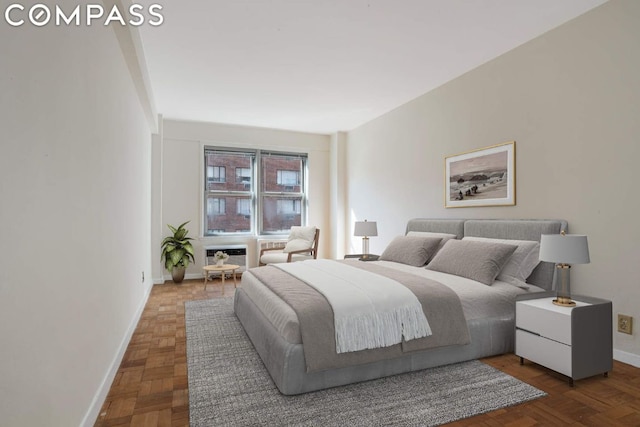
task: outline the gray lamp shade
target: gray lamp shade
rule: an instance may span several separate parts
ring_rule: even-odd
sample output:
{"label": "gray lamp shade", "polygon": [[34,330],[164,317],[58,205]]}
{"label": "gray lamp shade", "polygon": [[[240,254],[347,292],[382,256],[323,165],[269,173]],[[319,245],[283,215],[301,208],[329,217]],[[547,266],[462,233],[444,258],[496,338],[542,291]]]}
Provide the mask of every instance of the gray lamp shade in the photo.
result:
{"label": "gray lamp shade", "polygon": [[368,221],[359,221],[355,223],[354,236],[367,236],[365,237],[377,236],[377,223],[374,221]]}
{"label": "gray lamp shade", "polygon": [[543,234],[541,236],[539,257],[541,261],[551,262],[561,264],[585,264],[590,262],[587,236],[583,235],[561,234]]}

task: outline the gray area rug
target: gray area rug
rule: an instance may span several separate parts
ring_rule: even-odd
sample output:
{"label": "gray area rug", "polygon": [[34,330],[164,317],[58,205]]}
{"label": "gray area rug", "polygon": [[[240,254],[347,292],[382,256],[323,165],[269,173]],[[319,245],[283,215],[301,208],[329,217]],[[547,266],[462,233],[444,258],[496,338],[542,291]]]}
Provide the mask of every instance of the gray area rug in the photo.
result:
{"label": "gray area rug", "polygon": [[188,377],[191,426],[425,426],[438,425],[542,397],[545,393],[479,361],[473,361],[441,367],[295,396],[284,396],[276,388],[262,362],[233,312],[233,298],[186,302],[186,320]]}

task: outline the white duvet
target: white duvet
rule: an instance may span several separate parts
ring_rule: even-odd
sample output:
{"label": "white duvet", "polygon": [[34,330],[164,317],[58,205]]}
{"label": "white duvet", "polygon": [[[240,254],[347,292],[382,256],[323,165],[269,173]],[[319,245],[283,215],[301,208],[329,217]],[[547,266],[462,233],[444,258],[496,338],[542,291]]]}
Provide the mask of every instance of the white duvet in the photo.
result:
{"label": "white duvet", "polygon": [[334,314],[337,353],[342,353],[391,346],[406,341],[431,335],[431,330],[419,300],[409,289],[392,279],[338,262],[330,260],[315,260],[273,265],[296,277],[323,294],[331,306]]}
{"label": "white duvet", "polygon": [[[510,284],[496,280],[491,287],[466,278],[397,263],[385,261],[375,261],[377,264],[423,276],[440,282],[455,291],[461,299],[464,314],[467,321],[477,319],[496,317],[513,317],[515,295],[545,291],[531,284],[528,290],[524,290]],[[302,342],[297,317],[293,309],[259,281],[259,280],[248,271],[243,273],[241,287],[265,316],[287,341],[294,344]]]}

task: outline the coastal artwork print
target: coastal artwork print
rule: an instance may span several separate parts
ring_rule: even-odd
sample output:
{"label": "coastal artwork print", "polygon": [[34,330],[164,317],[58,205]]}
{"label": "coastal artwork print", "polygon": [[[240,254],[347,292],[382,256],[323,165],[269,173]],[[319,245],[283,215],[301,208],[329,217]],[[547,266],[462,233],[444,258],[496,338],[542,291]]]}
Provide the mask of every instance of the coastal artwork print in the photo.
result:
{"label": "coastal artwork print", "polygon": [[516,204],[515,191],[515,141],[509,142],[460,154],[445,157],[445,208],[512,205]]}

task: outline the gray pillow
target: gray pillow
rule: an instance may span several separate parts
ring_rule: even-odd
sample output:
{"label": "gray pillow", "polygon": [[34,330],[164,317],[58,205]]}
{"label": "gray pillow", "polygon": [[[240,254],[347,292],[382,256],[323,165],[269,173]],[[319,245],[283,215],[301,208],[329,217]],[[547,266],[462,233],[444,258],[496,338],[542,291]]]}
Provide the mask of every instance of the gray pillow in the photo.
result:
{"label": "gray pillow", "polygon": [[451,239],[444,246],[434,257],[426,268],[432,270],[455,275],[471,279],[487,285],[491,285],[502,268],[518,246],[499,243]]}
{"label": "gray pillow", "polygon": [[540,244],[536,241],[531,241],[498,239],[464,236],[463,240],[472,240],[516,245],[517,249],[515,251],[503,267],[496,279],[526,289],[529,287],[525,283],[528,277],[539,263],[539,252]]}
{"label": "gray pillow", "polygon": [[442,239],[435,251],[431,256],[432,258],[440,250],[449,239],[455,239],[458,237],[454,234],[444,233],[430,232],[410,231],[405,235],[409,236],[432,237],[438,237],[442,238]]}
{"label": "gray pillow", "polygon": [[419,267],[423,266],[436,250],[442,238],[430,237],[398,236],[390,243],[379,258],[381,260],[391,261]]}

